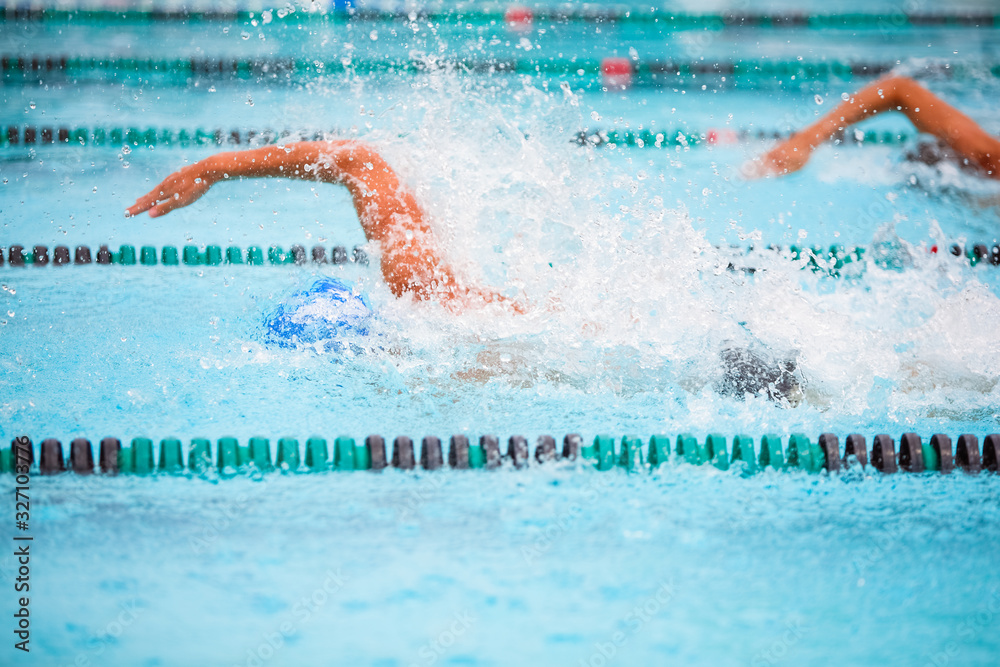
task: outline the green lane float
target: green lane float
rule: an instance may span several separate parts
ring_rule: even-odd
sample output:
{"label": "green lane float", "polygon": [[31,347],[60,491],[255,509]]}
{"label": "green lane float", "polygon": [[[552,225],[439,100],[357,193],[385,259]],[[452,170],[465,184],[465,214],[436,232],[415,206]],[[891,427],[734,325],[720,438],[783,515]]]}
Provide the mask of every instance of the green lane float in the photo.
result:
{"label": "green lane float", "polygon": [[[666,435],[658,434],[652,436],[649,443],[648,462],[651,468],[655,468],[662,464],[667,464],[670,454],[670,437]],[[564,454],[565,458],[570,458]]]}
{"label": "green lane float", "polygon": [[642,440],[636,436],[624,436],[621,440],[619,466],[629,471],[635,471],[645,468],[645,460]]}
{"label": "green lane float", "polygon": [[278,469],[285,470],[298,470],[300,466],[300,456],[298,440],[293,438],[279,438],[277,449],[278,449],[275,465]]}
{"label": "green lane float", "polygon": [[707,458],[713,465],[721,470],[728,470],[729,466],[729,458],[726,443],[726,437],[716,434],[710,434],[706,440],[706,446]]}
{"label": "green lane float", "polygon": [[334,440],[334,456],[333,465],[334,469],[344,471],[351,471],[357,468],[356,453],[355,455],[356,446],[353,438],[340,436]]}
{"label": "green lane float", "polygon": [[[741,462],[745,467],[747,473],[752,473],[757,471],[757,461],[754,448],[753,439],[745,435],[737,435],[733,437],[732,450],[732,463]],[[651,441],[651,449],[653,445]]]}
{"label": "green lane float", "polygon": [[182,454],[182,446],[181,441],[175,438],[168,438],[161,440],[160,444],[159,461],[158,469],[167,472],[175,472],[183,470],[184,466]]}
{"label": "green lane float", "polygon": [[[635,435],[622,436],[618,448],[612,435],[596,435],[591,445],[583,446],[580,434],[567,434],[561,454],[555,446],[555,438],[544,434],[536,440],[535,467],[565,462],[603,472],[618,468],[633,473],[655,470],[667,475],[673,466],[710,466],[723,472],[737,466],[745,476],[765,470],[797,470],[807,474],[832,473],[858,467],[886,474],[898,472],[952,474],[957,467],[967,473],[997,472],[1000,459],[1000,433],[985,436],[981,450],[977,435],[961,434],[953,452],[951,437],[935,433],[928,441],[913,432],[901,435],[898,455],[893,437],[885,434],[875,435],[870,453],[864,450],[865,438],[859,434],[848,435],[842,452],[836,434],[824,433],[814,440],[803,434],[791,434],[784,449],[781,437],[770,433],[761,437],[759,455],[755,454],[753,437],[743,434],[734,435],[729,449],[725,435],[709,434],[703,442],[689,434],[678,435],[671,454],[669,435],[655,434],[647,442]],[[151,437],[134,437],[126,448],[117,437],[102,438],[97,462],[100,474],[203,474],[212,471],[228,476],[252,469],[261,472],[379,471],[389,466],[402,470],[474,469],[485,470],[506,466],[516,470],[530,467],[529,445],[523,435],[510,436],[507,454],[502,457],[497,436],[484,434],[475,445],[464,435],[451,436],[447,459],[443,455],[442,440],[433,435],[422,438],[419,458],[415,457],[413,440],[405,435],[394,438],[391,463],[386,461],[385,439],[373,434],[360,442],[349,436],[335,437],[331,455],[326,437],[314,436],[307,438],[303,460],[298,438],[281,437],[272,461],[269,437],[251,437],[244,448],[234,436],[220,437],[214,445],[206,438],[191,438],[185,462],[182,441],[174,436],[161,439],[156,457]],[[64,473],[89,474],[96,472],[91,441],[79,437],[72,440],[67,458],[60,440],[46,437],[39,446],[38,471],[45,476]],[[10,448],[0,449],[0,472],[13,472],[16,451],[34,466],[34,451],[29,439],[13,440]]]}
{"label": "green lane float", "polygon": [[764,469],[769,467],[775,470],[781,470],[785,469],[785,461],[780,436],[769,434],[761,437],[761,442],[760,455],[758,460],[760,468]]}

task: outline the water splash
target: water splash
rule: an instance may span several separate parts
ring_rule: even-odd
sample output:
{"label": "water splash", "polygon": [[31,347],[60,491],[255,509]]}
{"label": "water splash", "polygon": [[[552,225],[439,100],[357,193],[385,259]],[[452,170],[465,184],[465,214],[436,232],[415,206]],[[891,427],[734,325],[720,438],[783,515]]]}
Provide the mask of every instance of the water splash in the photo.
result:
{"label": "water splash", "polygon": [[[383,108],[365,110],[365,120],[378,119],[363,137],[378,145],[425,207],[445,253],[467,282],[491,285],[531,303],[529,315],[511,318],[489,310],[456,316],[436,306],[392,299],[376,280],[367,286],[377,292],[383,316],[403,348],[435,367],[434,379],[424,375],[427,366],[418,363],[414,382],[491,381],[498,378],[520,387],[562,384],[588,391],[610,386],[617,393],[680,386],[693,397],[709,390],[710,401],[725,402],[710,391],[721,375],[720,353],[733,347],[759,348],[780,359],[796,360],[808,387],[807,402],[817,409],[858,416],[883,402],[885,385],[901,408],[924,412],[922,391],[979,391],[977,405],[990,403],[995,387],[988,374],[1000,363],[1000,346],[991,345],[988,323],[1000,316],[996,295],[966,271],[933,258],[894,267],[871,265],[861,280],[841,281],[815,276],[784,259],[761,257],[762,270],[752,277],[733,274],[684,210],[666,207],[671,186],[635,167],[630,153],[580,148],[566,139],[591,115],[572,91],[535,80],[465,76],[429,58],[427,72],[414,80],[404,99],[385,98]],[[359,76],[351,84],[360,91],[379,83]]]}

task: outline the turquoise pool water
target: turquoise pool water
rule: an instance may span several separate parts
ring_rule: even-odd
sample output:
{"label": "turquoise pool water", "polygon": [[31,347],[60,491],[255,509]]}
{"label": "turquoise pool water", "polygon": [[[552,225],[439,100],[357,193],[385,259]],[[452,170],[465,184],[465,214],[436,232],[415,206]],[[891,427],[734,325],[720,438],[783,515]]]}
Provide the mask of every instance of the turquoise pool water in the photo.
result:
{"label": "turquoise pool water", "polygon": [[[375,142],[423,201],[454,265],[466,278],[526,296],[537,307],[522,319],[449,312],[391,297],[373,264],[332,267],[0,267],[0,437],[71,438],[274,437],[521,435],[696,433],[866,433],[990,433],[998,431],[1000,270],[928,253],[930,245],[996,243],[999,187],[950,166],[926,167],[903,159],[915,144],[825,147],[803,171],[783,179],[745,182],[738,167],[770,145],[755,135],[799,128],[870,78],[860,77],[698,77],[607,92],[593,75],[469,73],[448,66],[400,74],[361,72],[371,59],[597,58],[634,48],[641,59],[900,62],[995,134],[999,30],[951,26],[858,30],[742,28],[703,32],[573,23],[511,34],[502,25],[341,22],[305,26],[274,22],[256,25],[220,22],[125,25],[2,22],[4,55],[181,58],[351,57],[353,71],[286,79],[46,74],[37,81],[3,78],[1,126],[326,130]],[[1000,584],[992,565],[1000,540],[996,476],[765,473],[750,477],[680,464],[632,475],[561,464],[522,471],[181,477],[33,477],[33,652],[25,657],[4,642],[3,664],[239,665],[774,664],[996,664]],[[347,245],[365,242],[345,192],[304,182],[250,181],[220,185],[194,205],[157,220],[124,218],[121,211],[173,169],[213,153],[218,146],[22,145],[0,147],[0,245]],[[322,274],[356,283],[376,307],[377,348],[358,356],[276,348],[265,343],[263,320],[274,306]],[[796,359],[806,391],[798,407],[719,396],[719,351],[737,343]],[[834,279],[771,255],[756,256],[754,276],[729,272],[714,245],[878,245],[896,267],[867,263],[861,276]],[[750,131],[750,138],[716,146],[581,148],[572,141],[579,130],[609,128]],[[13,560],[4,556],[0,616],[11,619]],[[913,134],[903,118],[885,117],[860,129]],[[965,66],[964,75],[932,73],[929,62]],[[802,5],[750,5],[748,10],[803,9]],[[895,12],[867,3],[842,10]],[[4,475],[0,487],[11,498],[14,480]]]}

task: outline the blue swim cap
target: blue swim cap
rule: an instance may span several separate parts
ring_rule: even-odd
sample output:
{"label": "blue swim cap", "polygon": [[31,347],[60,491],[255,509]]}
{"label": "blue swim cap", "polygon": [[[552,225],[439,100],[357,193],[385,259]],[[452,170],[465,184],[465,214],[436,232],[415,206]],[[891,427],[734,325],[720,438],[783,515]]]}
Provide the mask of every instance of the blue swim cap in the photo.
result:
{"label": "blue swim cap", "polygon": [[268,342],[283,347],[315,346],[319,343],[325,351],[343,351],[349,347],[357,348],[358,339],[369,334],[373,312],[364,298],[356,293],[345,283],[335,278],[324,277],[317,280],[307,289],[293,293],[265,317],[265,337]]}

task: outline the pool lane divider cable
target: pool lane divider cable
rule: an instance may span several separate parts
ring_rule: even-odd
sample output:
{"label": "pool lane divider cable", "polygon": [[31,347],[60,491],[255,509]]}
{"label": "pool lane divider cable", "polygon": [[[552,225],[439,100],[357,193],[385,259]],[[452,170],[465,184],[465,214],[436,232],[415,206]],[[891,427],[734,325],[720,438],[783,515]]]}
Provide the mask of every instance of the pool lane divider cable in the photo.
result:
{"label": "pool lane divider cable", "polygon": [[24,5],[0,7],[0,22],[35,22],[98,26],[113,26],[167,23],[237,23],[254,25],[253,20],[295,25],[336,24],[350,21],[367,22],[422,22],[508,26],[514,29],[541,27],[556,23],[606,23],[678,30],[718,30],[726,28],[873,29],[893,31],[915,27],[984,28],[1000,26],[1000,14],[981,10],[954,11],[943,5],[941,11],[903,11],[899,9],[890,13],[849,12],[811,13],[796,11],[757,12],[753,11],[723,11],[716,13],[686,13],[651,7],[648,3],[641,6],[585,4],[572,6],[530,7],[513,3],[497,3],[473,9],[436,10],[406,7],[396,10],[385,8],[332,7],[315,11],[297,10],[290,5],[275,10],[219,9],[194,10],[178,7],[123,8],[116,6],[87,3],[79,8],[63,5],[53,8]]}
{"label": "pool lane divider cable", "polygon": [[[343,132],[302,130],[277,132],[271,129],[254,130],[192,129],[148,128],[144,129],[128,127],[98,128],[5,125],[0,127],[0,147],[32,146],[99,147],[173,147],[262,145],[285,141],[321,141],[345,136]],[[582,146],[603,147],[612,145],[645,148],[659,148],[728,145],[754,140],[760,141],[779,140],[789,137],[789,133],[761,130],[735,129],[724,127],[696,131],[674,128],[660,130],[648,129],[582,129],[574,135],[572,141]],[[866,145],[902,145],[912,140],[915,135],[904,132],[854,130],[843,134],[836,140],[843,144]]]}
{"label": "pool lane divider cable", "polygon": [[[370,259],[362,246],[356,246],[349,252],[346,246],[336,245],[328,249],[322,245],[314,245],[308,253],[303,245],[295,244],[286,251],[279,245],[270,245],[266,251],[259,246],[242,247],[210,245],[205,246],[185,245],[180,250],[175,246],[142,246],[137,250],[134,245],[122,244],[117,251],[102,244],[94,255],[89,246],[79,245],[73,252],[65,245],[56,246],[50,255],[48,245],[35,245],[29,252],[23,245],[12,245],[7,249],[0,247],[0,267],[9,266],[13,268],[95,264],[129,266],[176,266],[271,265],[342,264],[353,263],[367,265]],[[760,270],[748,260],[764,251],[776,254],[801,264],[803,268],[837,277],[853,275],[863,270],[867,254],[879,268],[898,270],[905,266],[892,247],[877,245],[871,248],[834,244],[829,247],[792,245],[785,249],[774,244],[763,248],[732,246],[716,247],[730,271],[753,274]],[[972,266],[979,265],[1000,266],[1000,243],[978,243],[965,247],[956,243],[950,245],[947,252],[953,257],[961,258]],[[929,254],[939,254],[938,245],[932,245],[928,250]]]}
{"label": "pool lane divider cable", "polygon": [[[265,251],[259,246],[250,246],[245,250],[236,246],[230,246],[223,250],[222,246],[210,245],[201,248],[193,245],[184,246],[179,252],[176,246],[164,246],[159,251],[153,246],[142,246],[137,253],[135,246],[126,244],[114,252],[106,245],[99,246],[96,256],[96,265],[151,266],[161,264],[167,266],[195,266],[246,265],[265,266]],[[339,245],[331,247],[329,253],[324,245],[314,245],[308,257],[304,246],[295,244],[287,251],[276,245],[269,246],[266,252],[267,263],[271,265],[305,265],[310,259],[315,264],[344,264],[349,263],[368,264],[368,255],[361,246],[355,246],[349,255],[347,248]],[[13,267],[38,266],[86,265],[95,263],[95,259],[89,246],[77,246],[71,260],[69,246],[56,246],[50,259],[47,245],[35,245],[31,252],[26,252],[22,245],[13,245],[6,251],[6,263]],[[4,265],[4,249],[0,246],[0,266]]]}
{"label": "pool lane divider cable", "polygon": [[23,465],[44,475],[71,471],[80,475],[129,473],[139,475],[217,472],[228,477],[243,471],[269,472],[378,471],[389,467],[405,470],[524,468],[566,461],[603,471],[619,468],[634,472],[653,470],[668,463],[683,463],[695,466],[710,465],[722,471],[739,465],[747,476],[764,469],[838,472],[859,465],[888,475],[899,471],[952,473],[957,469],[973,474],[998,471],[1000,434],[986,435],[981,448],[977,435],[961,434],[954,446],[949,435],[936,434],[926,441],[914,432],[901,435],[897,452],[895,439],[883,433],[875,436],[869,451],[864,435],[848,434],[842,450],[836,434],[824,433],[814,440],[803,434],[790,434],[784,447],[780,436],[769,434],[759,438],[759,451],[750,435],[734,435],[728,442],[725,435],[709,434],[703,442],[688,433],[673,438],[658,433],[645,442],[637,436],[596,436],[589,446],[578,433],[565,435],[560,449],[552,436],[544,435],[537,439],[532,465],[527,438],[519,435],[510,436],[504,454],[499,436],[482,435],[477,444],[464,434],[450,437],[446,458],[441,440],[434,435],[422,438],[418,456],[413,439],[401,435],[393,440],[391,457],[387,457],[386,439],[372,434],[360,442],[345,436],[335,438],[330,448],[327,438],[316,436],[306,440],[304,455],[298,439],[284,436],[276,441],[276,453],[272,459],[270,438],[253,437],[243,446],[235,437],[219,437],[214,448],[209,438],[191,438],[185,458],[181,439],[163,438],[156,449],[149,437],[134,437],[126,447],[115,436],[101,439],[96,464],[92,442],[82,437],[72,440],[67,457],[59,440],[50,437],[41,442],[37,459],[29,437],[14,438],[10,448],[0,449],[0,472],[14,472]]}
{"label": "pool lane divider cable", "polygon": [[[335,59],[255,57],[250,58],[194,57],[150,58],[4,54],[0,56],[0,73],[5,84],[26,83],[34,85],[46,81],[90,79],[111,80],[117,83],[135,78],[147,83],[155,77],[173,83],[185,83],[193,77],[240,80],[276,81],[320,77],[350,72],[356,74],[410,74],[453,68],[458,73],[500,75],[542,75],[585,78],[606,82],[608,74],[627,75],[627,85],[677,85],[692,77],[716,76],[742,80],[776,79],[780,81],[869,79],[889,73],[899,65],[898,61],[776,60],[636,60],[610,56],[602,58],[531,58],[449,59],[430,64],[419,59]],[[981,79],[985,76],[1000,77],[1000,63],[988,61],[939,62],[927,60],[912,72],[958,79]]]}

